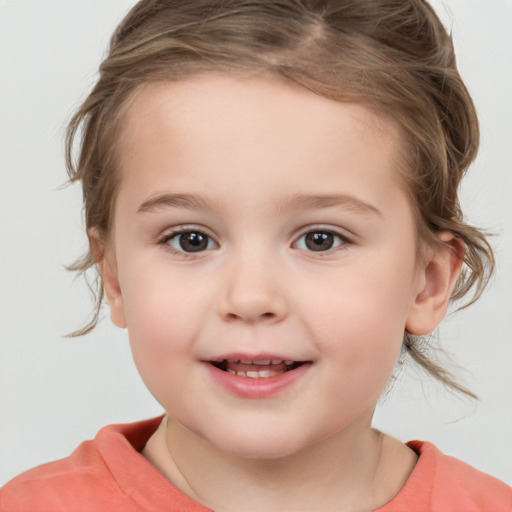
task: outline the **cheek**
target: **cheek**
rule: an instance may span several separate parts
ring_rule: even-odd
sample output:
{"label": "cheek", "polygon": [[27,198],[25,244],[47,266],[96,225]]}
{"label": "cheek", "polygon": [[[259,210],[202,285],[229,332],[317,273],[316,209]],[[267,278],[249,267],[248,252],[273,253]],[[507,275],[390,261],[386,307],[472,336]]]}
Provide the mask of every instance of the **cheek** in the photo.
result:
{"label": "cheek", "polygon": [[[137,366],[148,387],[153,391],[161,379],[180,374],[185,371],[191,355],[194,351],[194,341],[197,337],[201,326],[201,318],[205,318],[204,295],[198,295],[192,286],[180,281],[180,276],[171,275],[158,265],[147,262],[138,266],[139,270],[127,266],[121,274],[121,283],[126,320],[134,359]],[[123,274],[130,277],[123,280]]]}
{"label": "cheek", "polygon": [[340,286],[332,287],[332,280],[327,279],[322,283],[317,281],[314,290],[315,299],[308,302],[309,313],[307,317],[309,331],[314,333],[319,351],[335,362],[339,370],[360,383],[370,382],[374,379],[385,385],[394,367],[401,348],[411,297],[411,282],[413,271],[410,259],[403,261],[403,265],[386,264],[386,258],[381,258],[376,266],[363,264],[352,267],[337,278]]}
{"label": "cheek", "polygon": [[187,273],[179,269],[173,269],[162,255],[156,251],[143,248],[138,255],[133,249],[130,256],[124,259],[123,264],[119,266],[119,277],[129,332],[137,335],[152,334],[168,337],[175,331],[180,332],[194,328],[193,313],[201,314],[201,305],[204,294],[197,289],[199,283],[188,278]]}

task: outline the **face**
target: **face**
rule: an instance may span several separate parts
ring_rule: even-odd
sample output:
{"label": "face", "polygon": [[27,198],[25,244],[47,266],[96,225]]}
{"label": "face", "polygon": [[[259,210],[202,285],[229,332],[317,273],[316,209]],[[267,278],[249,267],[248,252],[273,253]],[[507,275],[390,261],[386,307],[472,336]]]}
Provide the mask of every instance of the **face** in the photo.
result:
{"label": "face", "polygon": [[359,105],[331,101],[273,77],[243,78],[210,75],[177,83],[150,84],[137,92],[127,112],[119,149],[121,180],[115,211],[112,245],[103,274],[113,320],[120,326],[127,326],[135,362],[148,388],[176,422],[217,448],[239,457],[280,457],[303,450],[317,442],[353,429],[369,429],[373,408],[395,365],[412,305],[423,284],[416,263],[416,244],[412,212],[397,173],[399,140],[396,126]]}

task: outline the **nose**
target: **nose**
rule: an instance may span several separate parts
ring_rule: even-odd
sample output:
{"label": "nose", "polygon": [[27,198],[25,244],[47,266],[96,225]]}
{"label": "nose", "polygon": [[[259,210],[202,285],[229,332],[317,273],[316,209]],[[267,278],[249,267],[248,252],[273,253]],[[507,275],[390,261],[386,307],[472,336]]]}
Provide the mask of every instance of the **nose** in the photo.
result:
{"label": "nose", "polygon": [[273,323],[281,321],[287,316],[288,306],[283,289],[277,276],[277,271],[271,264],[252,259],[243,261],[226,269],[224,289],[219,301],[219,314],[226,321],[242,321],[246,323],[253,323],[264,322]]}

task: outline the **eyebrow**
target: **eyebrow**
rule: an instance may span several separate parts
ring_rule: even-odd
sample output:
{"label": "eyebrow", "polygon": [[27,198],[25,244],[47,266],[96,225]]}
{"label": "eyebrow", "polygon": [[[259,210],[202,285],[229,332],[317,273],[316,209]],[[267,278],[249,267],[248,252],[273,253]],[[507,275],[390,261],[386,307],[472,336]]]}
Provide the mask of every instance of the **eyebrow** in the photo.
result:
{"label": "eyebrow", "polygon": [[373,205],[363,200],[353,196],[344,194],[313,195],[301,194],[296,194],[280,202],[278,210],[282,211],[295,211],[336,207],[342,207],[347,210],[355,213],[376,215],[382,217],[382,212]]}
{"label": "eyebrow", "polygon": [[[316,195],[300,194],[296,194],[280,201],[277,207],[277,212],[284,212],[289,211],[293,212],[302,210],[341,207],[356,213],[376,215],[382,217],[382,212],[373,205],[354,196],[343,194]],[[200,195],[184,194],[174,194],[164,193],[151,198],[140,205],[137,210],[138,213],[149,213],[157,211],[164,208],[182,208],[192,210],[204,210],[213,209],[214,204],[208,199]]]}
{"label": "eyebrow", "polygon": [[164,193],[149,199],[140,205],[137,210],[138,213],[143,213],[154,212],[167,207],[176,208],[183,208],[193,210],[203,209],[204,210],[212,208],[212,203],[207,199],[199,195],[185,194],[170,194]]}

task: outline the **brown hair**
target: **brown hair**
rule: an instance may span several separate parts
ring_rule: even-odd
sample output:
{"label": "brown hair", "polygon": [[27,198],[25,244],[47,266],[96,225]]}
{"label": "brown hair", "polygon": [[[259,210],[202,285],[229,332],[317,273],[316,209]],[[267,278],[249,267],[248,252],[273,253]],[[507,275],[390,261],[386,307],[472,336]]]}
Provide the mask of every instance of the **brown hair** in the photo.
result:
{"label": "brown hair", "polygon": [[[466,305],[477,299],[485,287],[494,265],[492,250],[483,233],[464,222],[457,195],[459,182],[476,155],[479,136],[477,119],[473,103],[458,73],[451,39],[433,10],[424,0],[141,0],[126,16],[113,35],[108,54],[101,65],[99,78],[91,93],[70,121],[67,134],[67,164],[71,181],[82,181],[87,229],[96,226],[105,237],[109,234],[118,181],[114,151],[124,108],[135,89],[144,83],[160,80],[180,80],[199,73],[214,70],[233,72],[265,72],[287,78],[318,94],[337,101],[355,101],[392,117],[401,128],[406,144],[403,174],[416,216],[419,238],[431,238],[440,230],[450,231],[467,245],[463,268],[452,296],[454,301],[469,295]],[[404,346],[414,360],[435,377],[454,389],[473,395],[452,379],[443,367],[429,358],[422,348],[421,340],[405,332]],[[102,281],[98,274],[95,287],[96,307],[91,321],[74,335],[86,334],[96,325],[103,298]],[[96,264],[89,252],[72,266],[73,270],[84,272]],[[78,132],[81,136],[77,160],[72,157]]]}

